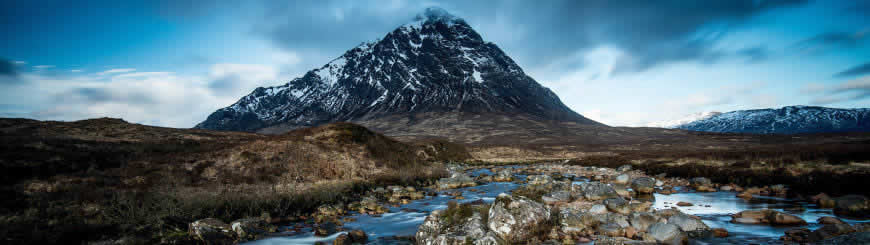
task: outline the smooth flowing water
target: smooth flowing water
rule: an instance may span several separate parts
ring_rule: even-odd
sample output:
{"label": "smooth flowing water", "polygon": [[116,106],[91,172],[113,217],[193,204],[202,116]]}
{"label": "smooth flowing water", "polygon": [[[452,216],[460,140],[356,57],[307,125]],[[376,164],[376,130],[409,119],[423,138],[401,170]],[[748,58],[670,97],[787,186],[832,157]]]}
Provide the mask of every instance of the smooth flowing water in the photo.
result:
{"label": "smooth flowing water", "polygon": [[[701,217],[704,223],[713,228],[724,228],[731,234],[726,238],[713,238],[691,241],[695,244],[743,244],[747,243],[768,244],[780,244],[779,238],[785,231],[795,227],[778,227],[763,225],[733,224],[730,215],[744,210],[761,209],[774,209],[799,216],[809,223],[806,227],[813,229],[820,227],[816,220],[824,216],[835,216],[830,209],[819,209],[813,204],[788,199],[760,197],[749,201],[736,197],[734,192],[719,192],[703,193],[690,192],[667,195],[655,194],[654,209],[677,208],[683,212]],[[490,204],[498,194],[509,192],[522,185],[508,182],[493,182],[480,186],[441,191],[438,196],[413,201],[408,204],[390,208],[390,212],[377,216],[354,214],[350,216],[355,221],[343,223],[345,230],[361,229],[369,235],[370,244],[386,244],[395,243],[394,236],[413,236],[432,210],[446,209],[448,202],[454,200],[461,204],[481,200]],[[344,232],[337,233],[326,237],[318,237],[309,229],[300,234],[285,236],[279,236],[247,243],[252,244],[311,244],[319,241],[328,243]],[[445,193],[460,191],[465,199],[457,200]],[[492,174],[489,170],[481,169],[469,172],[473,177],[483,173]],[[692,203],[694,206],[680,207],[675,204],[680,201]],[[838,217],[851,224],[866,222]],[[524,175],[515,175],[516,178],[525,179]],[[586,180],[577,180],[575,184]]]}

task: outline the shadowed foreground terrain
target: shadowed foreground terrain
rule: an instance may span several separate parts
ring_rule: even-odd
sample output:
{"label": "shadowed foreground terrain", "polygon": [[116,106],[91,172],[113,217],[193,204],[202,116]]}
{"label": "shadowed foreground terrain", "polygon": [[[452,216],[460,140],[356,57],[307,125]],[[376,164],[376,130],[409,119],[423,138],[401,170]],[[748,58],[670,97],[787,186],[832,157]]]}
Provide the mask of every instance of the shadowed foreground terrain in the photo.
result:
{"label": "shadowed foreground terrain", "polygon": [[[870,194],[864,187],[870,172],[870,134],[765,135],[719,134],[648,128],[623,128],[595,126],[534,127],[553,129],[543,132],[525,130],[521,120],[471,120],[452,119],[429,120],[425,123],[442,123],[444,129],[429,132],[421,128],[397,128],[411,133],[384,132],[400,141],[351,123],[337,123],[275,135],[152,127],[107,118],[68,122],[49,122],[21,119],[0,119],[0,160],[3,200],[0,209],[0,233],[6,243],[63,243],[105,240],[132,236],[148,243],[191,243],[187,224],[206,217],[227,220],[256,217],[278,223],[309,214],[321,204],[352,202],[374,187],[393,185],[431,187],[437,179],[448,175],[444,163],[511,164],[556,160],[570,160],[565,164],[613,167],[628,164],[652,174],[665,173],[669,176],[689,177],[706,176],[718,183],[735,183],[746,186],[786,184],[797,194]],[[398,127],[370,122],[361,122],[375,130]],[[479,127],[493,127],[484,136]]]}
{"label": "shadowed foreground terrain", "polygon": [[429,141],[412,144],[401,143],[353,124],[341,123],[294,131],[277,136],[153,127],[127,123],[116,119],[97,119],[72,122],[45,122],[21,119],[1,119],[0,125],[0,161],[3,197],[0,212],[0,235],[6,243],[66,243],[126,236],[133,234],[152,239],[149,243],[170,242],[174,239],[187,240],[187,224],[197,219],[215,217],[230,220],[247,217],[284,217],[306,213],[321,204],[347,200],[368,186],[393,184],[422,185],[445,174],[443,167],[435,163],[469,158],[463,147],[440,141]]}

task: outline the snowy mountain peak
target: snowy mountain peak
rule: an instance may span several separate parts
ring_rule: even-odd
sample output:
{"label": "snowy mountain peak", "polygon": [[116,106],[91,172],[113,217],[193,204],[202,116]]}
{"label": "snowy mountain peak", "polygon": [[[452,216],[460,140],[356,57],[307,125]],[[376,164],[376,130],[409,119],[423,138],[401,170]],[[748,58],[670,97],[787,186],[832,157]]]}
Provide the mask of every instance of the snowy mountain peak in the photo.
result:
{"label": "snowy mountain peak", "polygon": [[650,127],[671,128],[675,128],[681,125],[695,121],[705,119],[721,114],[721,112],[713,111],[707,112],[699,112],[691,114],[682,118],[666,121],[657,122],[649,123],[645,126]]}
{"label": "snowy mountain peak", "polygon": [[326,64],[280,86],[257,89],[231,106],[218,110],[196,127],[226,130],[257,131],[268,127],[272,131],[285,131],[293,128],[317,125],[330,122],[361,120],[399,114],[416,114],[430,112],[449,112],[494,113],[518,115],[530,115],[545,120],[570,121],[591,124],[599,124],[578,114],[565,106],[554,93],[526,75],[520,67],[495,44],[483,41],[480,35],[463,20],[439,8],[428,8],[413,22],[399,27],[377,40],[360,44]]}
{"label": "snowy mountain peak", "polygon": [[715,115],[676,126],[675,128],[697,131],[737,133],[780,134],[835,132],[870,131],[870,109],[845,109],[810,106],[802,106],[788,106],[776,109],[739,110]]}

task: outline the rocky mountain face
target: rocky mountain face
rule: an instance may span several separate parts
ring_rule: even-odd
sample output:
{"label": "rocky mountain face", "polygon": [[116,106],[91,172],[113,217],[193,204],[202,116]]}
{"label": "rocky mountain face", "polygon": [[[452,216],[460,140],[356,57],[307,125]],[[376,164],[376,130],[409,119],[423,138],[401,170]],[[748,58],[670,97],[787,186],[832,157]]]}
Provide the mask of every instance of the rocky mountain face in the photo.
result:
{"label": "rocky mountain face", "polygon": [[429,8],[412,22],[399,27],[379,40],[359,45],[323,66],[280,86],[258,88],[230,106],[217,110],[195,128],[278,133],[301,127],[305,127],[340,121],[365,121],[399,115],[419,115],[451,113],[477,114],[520,115],[544,121],[569,122],[585,125],[602,125],[576,113],[562,103],[554,93],[526,75],[520,67],[495,44],[486,41],[462,19],[451,15],[442,9]]}
{"label": "rocky mountain face", "polygon": [[777,109],[742,110],[723,113],[677,126],[676,128],[695,131],[763,134],[788,134],[834,132],[870,132],[870,109],[865,108],[859,109],[844,109],[808,106],[789,106]]}

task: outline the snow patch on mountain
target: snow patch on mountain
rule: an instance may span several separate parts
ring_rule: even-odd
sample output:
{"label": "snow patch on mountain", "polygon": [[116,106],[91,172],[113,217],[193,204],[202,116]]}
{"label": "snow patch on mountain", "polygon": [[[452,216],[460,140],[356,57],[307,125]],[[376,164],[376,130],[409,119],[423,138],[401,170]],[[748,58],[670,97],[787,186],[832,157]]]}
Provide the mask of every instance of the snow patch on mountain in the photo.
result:
{"label": "snow patch on mountain", "polygon": [[672,120],[656,122],[652,122],[645,125],[647,127],[672,128],[676,128],[681,125],[696,121],[705,119],[721,114],[721,112],[713,111],[707,112],[699,112],[688,115],[682,118]]}

